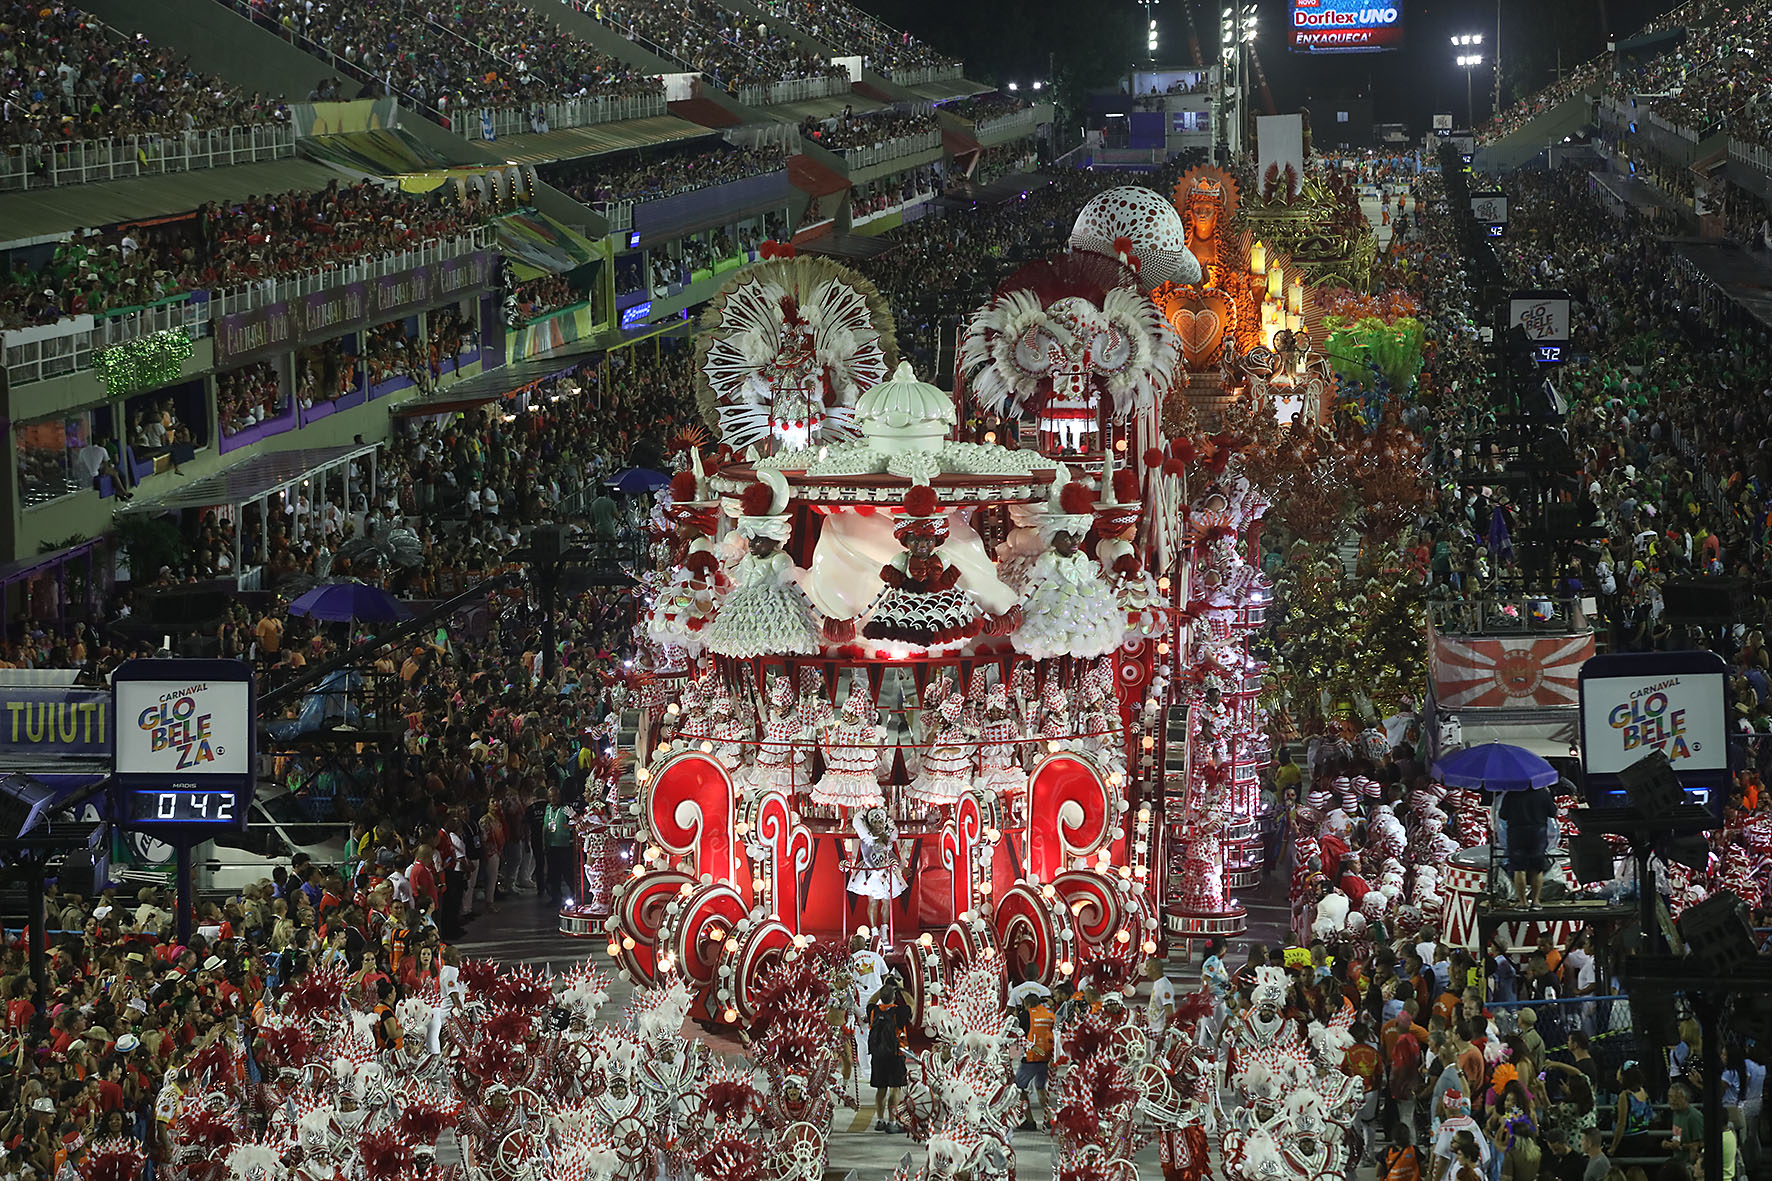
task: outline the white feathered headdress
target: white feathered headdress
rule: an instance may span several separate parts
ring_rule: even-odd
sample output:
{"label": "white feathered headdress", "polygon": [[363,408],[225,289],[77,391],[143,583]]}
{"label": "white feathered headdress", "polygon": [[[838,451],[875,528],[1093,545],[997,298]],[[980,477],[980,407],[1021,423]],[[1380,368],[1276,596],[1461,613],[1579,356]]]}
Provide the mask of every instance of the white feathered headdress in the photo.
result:
{"label": "white feathered headdress", "polygon": [[1270,965],[1263,965],[1255,969],[1251,1000],[1257,1008],[1264,1006],[1278,1008],[1284,1003],[1286,988],[1286,974],[1281,968]]}
{"label": "white feathered headdress", "polygon": [[1117,420],[1156,403],[1172,382],[1179,356],[1179,341],[1158,308],[1136,288],[1130,273],[1113,260],[1099,255],[1076,253],[1026,266],[1011,277],[993,301],[973,315],[961,345],[960,364],[975,402],[997,413],[1034,409],[1055,378],[1079,376],[1106,398]]}
{"label": "white feathered headdress", "polygon": [[886,302],[868,280],[827,259],[792,258],[762,262],[744,269],[717,296],[701,323],[700,398],[704,419],[719,427],[722,439],[737,450],[769,438],[801,444],[843,440],[854,434],[854,405],[861,394],[886,378],[896,365],[895,328]]}
{"label": "white feathered headdress", "polygon": [[273,1181],[282,1175],[279,1148],[261,1141],[249,1141],[234,1145],[227,1154],[226,1163],[231,1181]]}
{"label": "white feathered headdress", "polygon": [[642,990],[636,993],[629,1007],[628,1015],[639,1038],[647,1044],[678,1036],[684,1021],[693,1005],[693,999],[686,985],[679,979],[664,988]]}

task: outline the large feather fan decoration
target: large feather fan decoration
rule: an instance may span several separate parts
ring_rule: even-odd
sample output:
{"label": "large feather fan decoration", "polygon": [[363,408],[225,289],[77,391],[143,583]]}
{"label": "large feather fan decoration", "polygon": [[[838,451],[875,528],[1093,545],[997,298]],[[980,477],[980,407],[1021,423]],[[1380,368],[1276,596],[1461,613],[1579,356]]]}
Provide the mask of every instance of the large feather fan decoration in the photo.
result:
{"label": "large feather fan decoration", "polygon": [[897,366],[896,328],[886,301],[869,280],[835,263],[815,256],[763,261],[741,269],[716,296],[702,319],[698,352],[698,399],[703,418],[735,451],[770,438],[793,445],[844,440],[855,436],[854,406],[862,393],[884,380]]}
{"label": "large feather fan decoration", "polygon": [[1157,404],[1172,383],[1180,355],[1179,341],[1158,308],[1138,289],[1133,272],[1115,260],[1094,253],[1078,252],[1023,266],[1005,282],[992,302],[973,314],[961,344],[960,366],[976,403],[999,414],[1037,411],[1041,395],[1059,370],[1082,372],[1110,405],[1116,420]]}

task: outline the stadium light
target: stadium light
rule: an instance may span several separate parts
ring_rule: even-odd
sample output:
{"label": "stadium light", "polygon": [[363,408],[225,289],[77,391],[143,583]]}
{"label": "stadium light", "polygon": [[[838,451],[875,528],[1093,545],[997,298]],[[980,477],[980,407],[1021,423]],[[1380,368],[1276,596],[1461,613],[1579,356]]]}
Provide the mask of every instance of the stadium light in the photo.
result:
{"label": "stadium light", "polygon": [[[1483,63],[1483,56],[1479,53],[1461,54],[1455,56],[1456,65],[1465,71],[1467,84],[1467,126],[1474,129],[1475,125],[1474,112],[1474,99],[1472,89],[1472,70]],[[1451,41],[1455,47],[1468,47],[1482,44],[1482,33],[1451,36]]]}
{"label": "stadium light", "polygon": [[1019,90],[1019,84],[1012,81],[1007,84],[1007,89],[1011,92],[1015,92]]}

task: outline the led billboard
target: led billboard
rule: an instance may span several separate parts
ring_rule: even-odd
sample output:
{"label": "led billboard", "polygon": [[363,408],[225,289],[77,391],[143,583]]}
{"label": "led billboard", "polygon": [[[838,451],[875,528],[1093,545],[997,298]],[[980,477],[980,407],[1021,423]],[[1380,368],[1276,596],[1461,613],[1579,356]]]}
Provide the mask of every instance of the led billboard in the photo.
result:
{"label": "led billboard", "polygon": [[1291,0],[1289,15],[1289,44],[1292,51],[1307,53],[1347,53],[1388,51],[1401,48],[1403,40],[1403,8],[1399,0]]}

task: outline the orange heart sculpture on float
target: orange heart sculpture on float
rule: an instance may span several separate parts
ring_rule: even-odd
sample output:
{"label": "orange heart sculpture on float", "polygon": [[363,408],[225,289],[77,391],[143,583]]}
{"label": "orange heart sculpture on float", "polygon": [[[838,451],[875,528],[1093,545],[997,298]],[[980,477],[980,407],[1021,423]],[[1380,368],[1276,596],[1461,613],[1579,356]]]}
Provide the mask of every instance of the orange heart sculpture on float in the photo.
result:
{"label": "orange heart sculpture on float", "polygon": [[1191,372],[1215,369],[1219,364],[1224,336],[1234,323],[1234,309],[1228,297],[1217,289],[1203,290],[1166,285],[1152,293],[1152,297],[1180,339],[1184,363]]}

